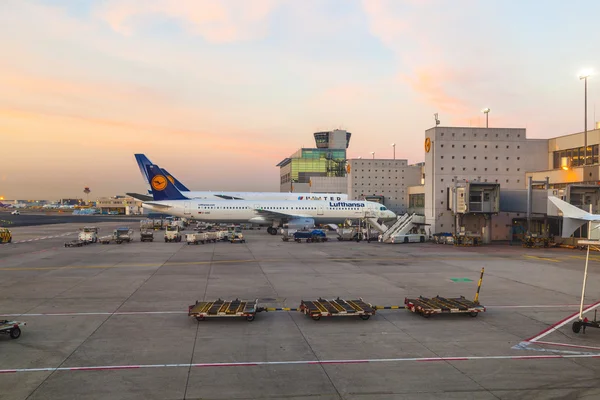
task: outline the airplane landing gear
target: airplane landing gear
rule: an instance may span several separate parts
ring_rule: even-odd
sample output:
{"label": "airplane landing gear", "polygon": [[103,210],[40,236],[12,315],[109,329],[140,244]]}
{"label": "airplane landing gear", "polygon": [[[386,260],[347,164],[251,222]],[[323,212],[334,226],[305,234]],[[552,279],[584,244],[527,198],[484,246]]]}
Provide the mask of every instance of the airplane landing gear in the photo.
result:
{"label": "airplane landing gear", "polygon": [[276,235],[278,230],[277,228],[272,227],[268,227],[267,229],[267,233],[271,234],[272,235]]}

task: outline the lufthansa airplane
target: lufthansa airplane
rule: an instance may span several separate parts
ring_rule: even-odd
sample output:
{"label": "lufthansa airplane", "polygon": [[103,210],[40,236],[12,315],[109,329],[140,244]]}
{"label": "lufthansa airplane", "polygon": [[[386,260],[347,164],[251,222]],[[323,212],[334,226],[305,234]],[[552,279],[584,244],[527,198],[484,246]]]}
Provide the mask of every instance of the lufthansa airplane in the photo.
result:
{"label": "lufthansa airplane", "polygon": [[149,165],[147,169],[154,201],[143,202],[143,208],[176,216],[202,221],[236,223],[252,223],[268,227],[267,232],[273,235],[277,234],[277,227],[286,227],[290,229],[311,229],[317,224],[341,223],[349,219],[356,219],[366,217],[375,218],[383,220],[392,220],[396,218],[396,214],[377,202],[353,200],[340,201],[318,200],[263,200],[259,199],[247,200],[215,200],[191,199],[183,195],[157,165]]}
{"label": "lufthansa airplane", "polygon": [[576,229],[588,222],[600,222],[600,214],[592,214],[562,200],[554,196],[549,196],[548,199],[563,213],[563,217],[562,238],[569,237],[574,233]]}
{"label": "lufthansa airplane", "polygon": [[[166,170],[162,169],[162,174],[186,197],[194,199],[211,200],[305,200],[325,200],[338,201],[347,200],[348,194],[307,193],[266,192],[233,192],[191,191],[171,174],[169,174]],[[150,186],[150,180],[147,170],[147,166],[154,164],[143,154],[135,154],[135,157],[145,182]],[[151,199],[150,196],[131,193],[127,194],[146,202]]]}

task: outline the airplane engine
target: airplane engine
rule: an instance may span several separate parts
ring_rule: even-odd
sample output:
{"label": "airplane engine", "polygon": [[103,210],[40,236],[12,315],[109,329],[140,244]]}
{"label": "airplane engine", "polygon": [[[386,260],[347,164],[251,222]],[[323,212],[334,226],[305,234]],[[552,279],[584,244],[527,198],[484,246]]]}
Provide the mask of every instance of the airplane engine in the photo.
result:
{"label": "airplane engine", "polygon": [[313,229],[315,226],[315,222],[313,218],[295,218],[297,219],[293,219],[289,220],[287,224],[284,224],[284,228],[288,229],[299,230],[304,230]]}

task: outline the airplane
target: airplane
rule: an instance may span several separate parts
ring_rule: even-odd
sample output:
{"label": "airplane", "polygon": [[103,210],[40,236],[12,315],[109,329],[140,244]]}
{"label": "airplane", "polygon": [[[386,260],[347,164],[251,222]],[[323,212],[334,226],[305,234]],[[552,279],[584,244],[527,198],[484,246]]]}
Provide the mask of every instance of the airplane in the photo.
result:
{"label": "airplane", "polygon": [[201,221],[237,223],[251,223],[263,226],[268,226],[267,232],[272,235],[276,235],[280,226],[290,229],[312,229],[317,223],[324,224],[341,223],[349,219],[357,219],[365,216],[385,220],[392,220],[396,218],[396,214],[379,203],[359,200],[345,201],[311,200],[265,200],[261,199],[243,200],[215,200],[191,199],[183,195],[155,164],[146,167],[150,180],[154,200],[142,203],[143,208],[185,218],[191,218]]}
{"label": "airplane", "polygon": [[562,237],[565,238],[570,237],[575,231],[577,229],[586,223],[591,222],[600,222],[600,214],[592,214],[562,200],[554,196],[549,196],[548,199],[563,213],[563,218]]}
{"label": "airplane", "polygon": [[4,203],[0,202],[0,208],[11,208],[11,205],[7,204],[2,204]]}
{"label": "airplane", "polygon": [[[162,174],[167,177],[172,184],[187,198],[210,200],[302,200],[306,201],[315,200],[321,200],[342,201],[348,199],[348,194],[316,193],[299,193],[277,192],[223,192],[201,191],[191,191],[171,174],[162,168]],[[150,188],[150,180],[147,171],[147,166],[154,164],[143,154],[135,154],[136,161],[146,183]],[[126,193],[129,195],[142,201],[148,201],[152,200],[151,196],[133,193]],[[152,194],[151,189],[148,194]]]}

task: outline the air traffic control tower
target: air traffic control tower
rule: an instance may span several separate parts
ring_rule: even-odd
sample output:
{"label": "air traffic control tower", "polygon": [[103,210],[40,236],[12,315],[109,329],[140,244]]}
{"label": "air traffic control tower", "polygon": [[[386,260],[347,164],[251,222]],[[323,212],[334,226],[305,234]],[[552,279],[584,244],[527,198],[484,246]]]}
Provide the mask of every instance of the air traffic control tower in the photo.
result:
{"label": "air traffic control tower", "polygon": [[331,185],[325,191],[332,193],[345,193],[346,189],[344,185],[346,173],[346,150],[350,143],[351,133],[344,130],[337,129],[332,131],[318,132],[314,133],[316,148],[302,148],[280,162],[276,166],[280,168],[280,192],[314,192],[311,188],[311,178],[331,178]]}

